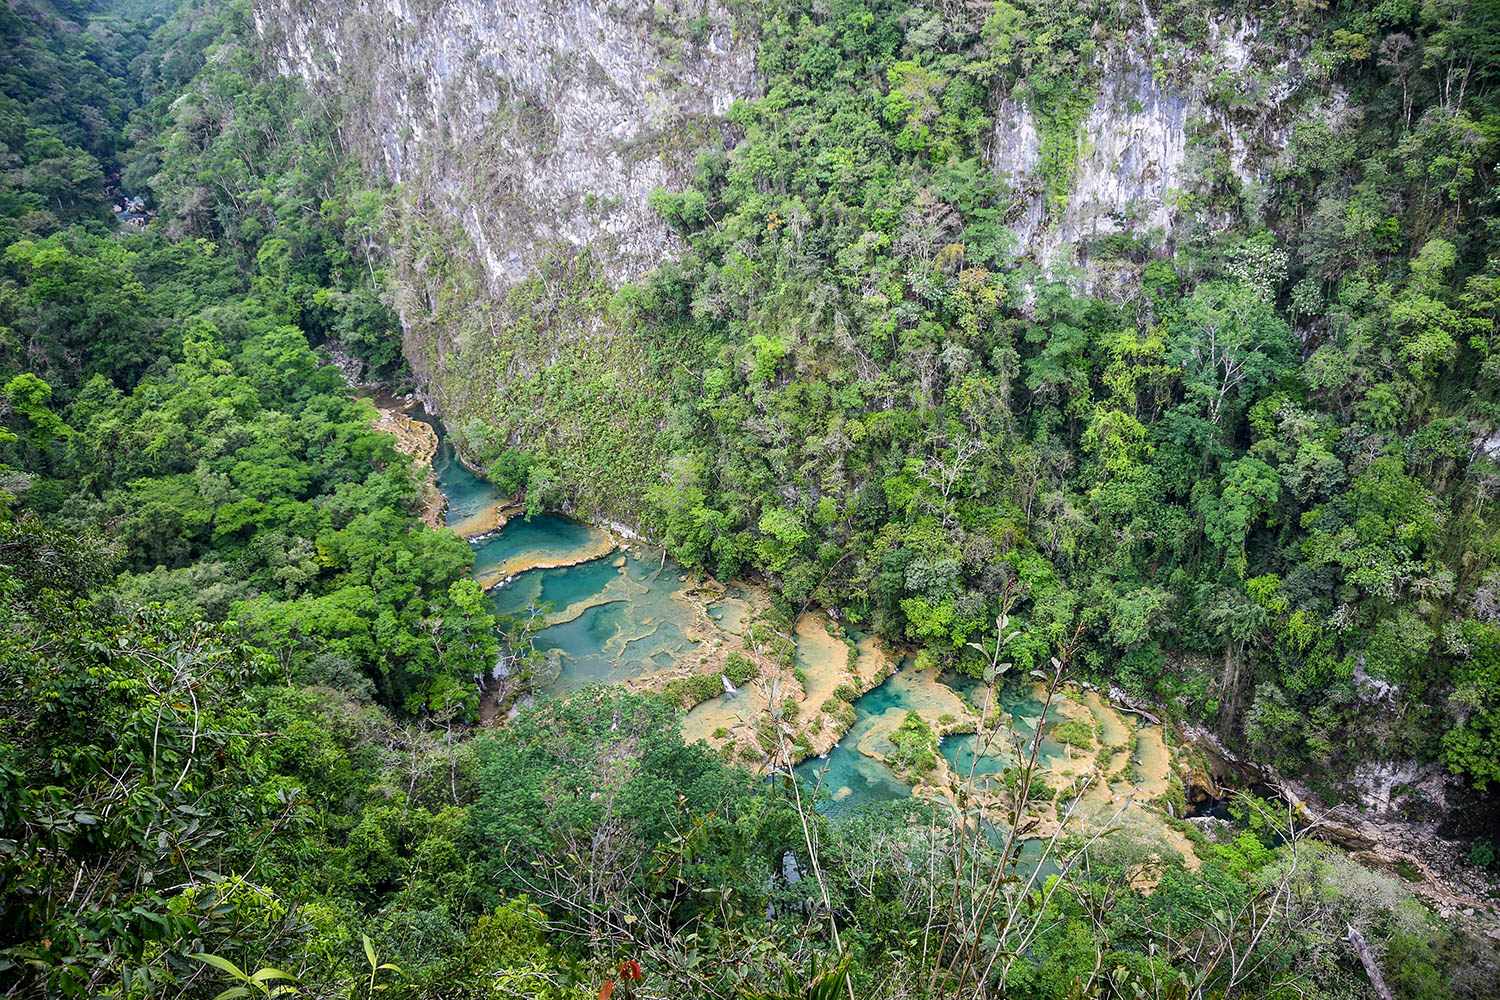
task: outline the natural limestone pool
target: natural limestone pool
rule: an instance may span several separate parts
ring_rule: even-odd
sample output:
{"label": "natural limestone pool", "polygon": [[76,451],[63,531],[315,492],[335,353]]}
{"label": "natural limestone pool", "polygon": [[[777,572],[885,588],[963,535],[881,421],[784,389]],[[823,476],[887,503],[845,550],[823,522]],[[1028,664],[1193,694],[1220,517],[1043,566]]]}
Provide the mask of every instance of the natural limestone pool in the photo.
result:
{"label": "natural limestone pool", "polygon": [[[703,740],[751,770],[766,771],[779,751],[765,742],[770,705],[793,703],[789,720],[797,775],[818,791],[818,808],[833,817],[913,795],[952,806],[973,770],[973,796],[997,806],[1006,774],[1041,725],[1038,770],[1049,789],[1081,793],[1074,815],[1082,828],[1117,823],[1194,863],[1191,844],[1169,823],[1158,803],[1170,789],[1171,757],[1161,729],[1126,717],[1091,690],[1057,693],[1043,717],[1044,690],[1031,678],[1012,679],[991,694],[977,681],[924,670],[873,637],[850,634],[824,612],[803,613],[788,634],[777,633],[767,617],[768,595],[747,585],[724,586],[602,528],[552,514],[527,519],[459,461],[445,439],[434,463],[439,487],[448,499],[446,523],[475,547],[475,576],[486,588],[491,606],[502,617],[539,619],[533,645],[548,659],[539,684],[540,695],[562,694],[599,681],[656,691],[672,680],[706,674],[720,679],[734,653],[757,664],[758,677],[689,708],[682,724],[686,740]],[[931,774],[899,776],[888,762],[892,735],[912,711],[940,735],[940,759]],[[1069,723],[1088,732],[1087,746],[1059,742],[1054,732]],[[1036,807],[1040,830],[1055,829],[1059,816],[1050,799]],[[987,738],[974,735],[988,706]],[[766,654],[779,641],[784,660]]]}
{"label": "natural limestone pool", "polygon": [[892,712],[903,719],[906,711],[914,707],[909,686],[898,683],[899,673],[853,702],[856,720],[844,737],[825,757],[810,758],[797,766],[797,774],[820,792],[819,808],[831,815],[844,815],[870,803],[900,799],[909,797],[913,788],[902,780],[883,762],[860,752],[859,748]]}
{"label": "natural limestone pool", "polygon": [[[869,802],[908,797],[914,789],[880,759],[894,750],[888,738],[912,710],[918,713],[937,731],[959,725],[972,730],[975,706],[966,705],[959,689],[968,687],[917,670],[909,663],[854,703],[856,721],[844,738],[826,756],[806,760],[797,767],[798,774],[826,794],[822,809],[833,816],[850,812]],[[957,732],[940,738],[939,749],[954,777],[966,777],[972,764],[977,783],[999,776],[1014,760],[1011,735],[1028,745],[1044,705],[1027,689],[1013,685],[1000,688],[1000,706],[1008,714],[1007,737],[989,740],[982,748],[974,732]],[[1044,737],[1038,757],[1042,765],[1062,754],[1063,747]],[[1056,722],[1059,713],[1054,709],[1048,713],[1049,722]]]}
{"label": "natural limestone pool", "polygon": [[552,515],[541,515],[528,519],[516,516],[497,531],[478,540],[475,546],[475,576],[487,591],[531,570],[554,568],[570,568],[608,555],[617,547],[614,539],[605,531],[583,523]]}
{"label": "natural limestone pool", "polygon": [[445,525],[466,538],[473,538],[496,529],[501,522],[504,499],[490,482],[477,475],[463,464],[456,453],[450,440],[439,431],[439,449],[433,460],[433,467],[438,487],[446,500]]}
{"label": "natural limestone pool", "polygon": [[[526,615],[539,608],[546,625],[535,637],[535,646],[555,663],[555,672],[547,687],[548,693],[565,693],[591,683],[626,683],[666,671],[693,655],[700,642],[694,629],[698,612],[673,566],[615,550],[570,566],[527,571],[490,593],[491,604],[498,615]],[[526,537],[539,535],[558,545],[538,550],[555,552],[572,533],[536,518]],[[519,525],[512,525],[500,532],[501,541]],[[581,546],[572,552],[588,554],[589,550]]]}

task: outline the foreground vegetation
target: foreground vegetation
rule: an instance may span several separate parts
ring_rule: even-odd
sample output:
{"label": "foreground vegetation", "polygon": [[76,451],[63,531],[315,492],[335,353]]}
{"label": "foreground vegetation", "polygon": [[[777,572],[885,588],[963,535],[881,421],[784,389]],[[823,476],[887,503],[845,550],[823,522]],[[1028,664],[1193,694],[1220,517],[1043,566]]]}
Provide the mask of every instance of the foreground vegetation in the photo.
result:
{"label": "foreground vegetation", "polygon": [[[1043,868],[1015,832],[1034,783],[1022,769],[995,816],[914,802],[835,825],[795,783],[761,783],[679,737],[677,705],[599,687],[534,707],[482,736],[462,731],[498,642],[464,542],[420,524],[414,472],[314,345],[336,340],[386,379],[402,378],[392,316],[383,302],[383,199],[343,160],[325,110],[265,70],[243,5],[191,4],[171,14],[102,1],[72,6],[17,4],[0,12],[9,50],[0,110],[0,849],[0,991],[10,996],[205,997],[293,992],[304,997],[961,996],[1371,996],[1370,976],[1345,940],[1357,927],[1401,997],[1483,996],[1488,958],[1399,885],[1303,838],[1303,817],[1248,797],[1191,872],[1126,839],[1052,843]],[[619,303],[642,334],[703,345],[673,422],[670,476],[650,494],[658,526],[680,556],[724,573],[767,570],[790,608],[816,599],[995,680],[998,662],[1094,672],[1208,718],[1290,766],[1325,765],[1379,749],[1442,760],[1481,794],[1497,779],[1487,459],[1471,447],[1471,421],[1489,428],[1490,241],[1491,80],[1481,7],[1338,14],[1330,63],[1362,86],[1372,125],[1289,174],[1285,205],[1350,221],[1335,240],[1312,225],[1275,287],[1244,279],[1276,260],[1271,233],[1202,246],[1148,269],[1142,298],[1125,311],[1041,283],[1030,315],[1012,308],[1035,275],[1005,272],[998,188],[978,160],[986,87],[1021,72],[1045,95],[1053,64],[1029,46],[1044,15],[1006,7],[951,21],[901,5],[836,4],[817,18],[792,5],[766,12],[767,98],[741,109],[742,151],[705,160],[695,188],[659,200],[693,250]],[[1395,126],[1395,89],[1346,35],[1400,28],[1469,68],[1466,102],[1449,107],[1417,68],[1400,76],[1410,136],[1382,169],[1378,128]],[[111,220],[112,178],[157,209],[141,232]],[[1208,326],[1224,330],[1237,380],[1191,348]],[[905,768],[931,764],[933,734],[913,723],[898,741]],[[1388,714],[1361,703],[1354,666],[1395,688]],[[507,469],[539,487],[555,455],[516,456],[505,443]],[[1001,592],[1025,594],[1001,646],[987,645]],[[1364,231],[1359,199],[1392,207]],[[850,370],[826,364],[835,349],[862,360]],[[888,206],[931,214],[901,223]]]}

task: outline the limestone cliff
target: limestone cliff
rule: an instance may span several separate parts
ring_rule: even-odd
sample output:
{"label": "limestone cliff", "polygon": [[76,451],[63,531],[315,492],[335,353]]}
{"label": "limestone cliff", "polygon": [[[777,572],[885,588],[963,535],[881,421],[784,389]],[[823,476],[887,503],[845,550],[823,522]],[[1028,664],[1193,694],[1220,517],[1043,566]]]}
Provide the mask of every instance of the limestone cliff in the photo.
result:
{"label": "limestone cliff", "polygon": [[1042,174],[1042,136],[1022,84],[999,97],[989,157],[995,170],[1009,181],[1012,191],[1011,225],[1020,252],[1047,268],[1078,266],[1076,282],[1099,294],[1117,293],[1130,284],[1135,268],[1113,256],[1126,237],[1135,242],[1137,255],[1167,255],[1178,239],[1220,231],[1242,214],[1254,219],[1267,184],[1289,138],[1290,111],[1315,101],[1334,114],[1341,105],[1338,94],[1314,89],[1298,52],[1279,44],[1265,26],[1243,17],[1209,22],[1205,45],[1189,49],[1166,33],[1143,4],[1135,27],[1123,38],[1108,44],[1080,76],[1079,87],[1089,87],[1095,98],[1071,140],[1077,154],[1066,176],[1058,179],[1060,199]]}
{"label": "limestone cliff", "polygon": [[281,72],[302,77],[314,91],[334,97],[342,115],[341,134],[374,173],[407,190],[423,210],[451,219],[470,238],[490,283],[497,288],[520,280],[553,244],[590,245],[615,277],[634,277],[656,264],[668,242],[668,231],[645,204],[652,189],[681,182],[697,148],[710,138],[733,99],[754,93],[754,47],[720,8],[590,0],[333,0],[255,0],[256,26],[278,57]]}

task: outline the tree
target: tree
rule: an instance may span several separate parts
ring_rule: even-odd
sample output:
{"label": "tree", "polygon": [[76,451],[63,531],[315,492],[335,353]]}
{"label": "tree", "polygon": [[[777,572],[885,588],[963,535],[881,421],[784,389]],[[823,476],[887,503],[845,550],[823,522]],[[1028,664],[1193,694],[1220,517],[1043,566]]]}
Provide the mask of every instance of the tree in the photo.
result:
{"label": "tree", "polygon": [[1219,682],[1219,717],[1220,733],[1232,734],[1239,719],[1243,671],[1248,646],[1262,639],[1268,623],[1268,614],[1261,604],[1251,600],[1245,592],[1237,587],[1213,589],[1205,597],[1202,614],[1205,623],[1213,635],[1224,644],[1223,667]]}
{"label": "tree", "polygon": [[1286,373],[1294,356],[1290,331],[1268,303],[1243,284],[1211,282],[1198,288],[1184,301],[1173,325],[1168,347],[1170,360],[1182,367],[1185,403],[1214,426],[1224,429],[1262,393]]}
{"label": "tree", "polygon": [[1280,479],[1275,469],[1256,458],[1246,457],[1227,464],[1223,469],[1221,477],[1222,487],[1218,498],[1206,493],[1200,496],[1200,506],[1204,519],[1204,533],[1224,554],[1226,562],[1238,576],[1243,577],[1247,569],[1246,540],[1255,522],[1273,510],[1280,498]]}

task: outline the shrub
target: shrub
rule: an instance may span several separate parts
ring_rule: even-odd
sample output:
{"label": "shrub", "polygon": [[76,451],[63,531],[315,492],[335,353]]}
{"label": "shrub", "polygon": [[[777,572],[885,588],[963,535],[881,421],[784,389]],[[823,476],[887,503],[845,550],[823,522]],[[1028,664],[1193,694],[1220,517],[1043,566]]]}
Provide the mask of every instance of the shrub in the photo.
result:
{"label": "shrub", "polygon": [[758,674],[758,670],[754,662],[744,655],[737,652],[732,652],[726,657],[724,673],[734,685],[740,686],[754,679]]}
{"label": "shrub", "polygon": [[920,778],[937,768],[937,737],[929,725],[918,713],[910,711],[900,726],[890,738],[895,749],[891,762],[897,771]]}
{"label": "shrub", "polygon": [[673,679],[664,686],[661,693],[667,700],[684,708],[691,708],[714,697],[723,691],[722,682],[719,674],[700,674],[688,677]]}
{"label": "shrub", "polygon": [[1094,727],[1088,723],[1077,719],[1071,719],[1060,723],[1053,730],[1053,737],[1058,743],[1082,750],[1091,750],[1095,744]]}

